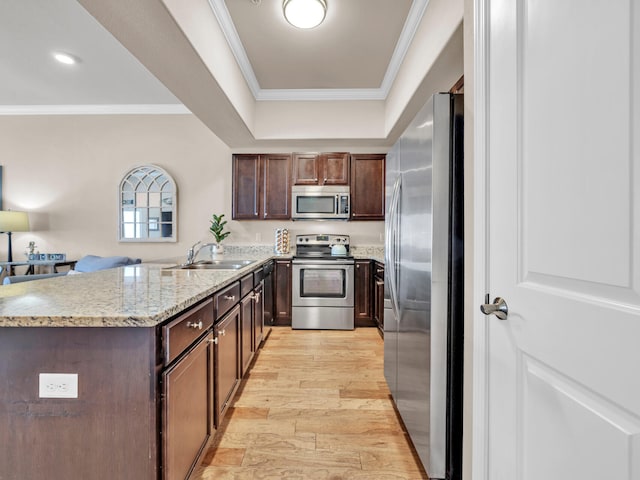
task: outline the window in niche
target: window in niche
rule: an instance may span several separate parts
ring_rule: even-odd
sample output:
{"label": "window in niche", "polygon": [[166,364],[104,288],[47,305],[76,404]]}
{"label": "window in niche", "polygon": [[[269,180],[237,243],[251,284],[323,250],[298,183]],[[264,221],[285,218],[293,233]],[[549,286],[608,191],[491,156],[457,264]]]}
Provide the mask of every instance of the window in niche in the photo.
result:
{"label": "window in niche", "polygon": [[143,165],[133,169],[125,175],[120,185],[119,194],[119,240],[125,242],[177,242],[177,188],[174,180],[166,171],[159,167],[152,165]]}

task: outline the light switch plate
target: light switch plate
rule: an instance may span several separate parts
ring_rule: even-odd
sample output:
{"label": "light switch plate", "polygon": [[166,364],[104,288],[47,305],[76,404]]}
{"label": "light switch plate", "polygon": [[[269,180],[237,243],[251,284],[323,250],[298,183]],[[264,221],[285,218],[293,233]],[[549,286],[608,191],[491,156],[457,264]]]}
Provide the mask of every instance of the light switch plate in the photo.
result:
{"label": "light switch plate", "polygon": [[64,373],[39,373],[39,398],[78,398],[78,374]]}

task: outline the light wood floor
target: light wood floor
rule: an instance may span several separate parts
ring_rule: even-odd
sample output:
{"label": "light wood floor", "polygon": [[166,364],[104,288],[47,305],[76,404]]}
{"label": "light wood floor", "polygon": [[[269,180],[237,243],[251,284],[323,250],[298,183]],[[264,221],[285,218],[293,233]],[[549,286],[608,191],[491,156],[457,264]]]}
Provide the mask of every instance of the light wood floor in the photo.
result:
{"label": "light wood floor", "polygon": [[394,411],[383,373],[383,343],[375,328],[362,328],[351,331],[303,331],[281,327],[274,328],[257,358],[249,376],[244,381],[213,443],[194,477],[199,480],[293,479],[298,480],[376,480],[427,479]]}

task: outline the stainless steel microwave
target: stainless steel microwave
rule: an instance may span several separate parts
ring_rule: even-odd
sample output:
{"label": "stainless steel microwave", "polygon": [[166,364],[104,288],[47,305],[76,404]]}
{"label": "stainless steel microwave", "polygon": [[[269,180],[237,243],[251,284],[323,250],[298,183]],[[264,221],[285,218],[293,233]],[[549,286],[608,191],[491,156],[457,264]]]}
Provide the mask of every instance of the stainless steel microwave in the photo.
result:
{"label": "stainless steel microwave", "polygon": [[297,220],[305,219],[344,220],[348,220],[350,215],[350,190],[349,186],[292,186],[292,209],[293,207],[292,219]]}

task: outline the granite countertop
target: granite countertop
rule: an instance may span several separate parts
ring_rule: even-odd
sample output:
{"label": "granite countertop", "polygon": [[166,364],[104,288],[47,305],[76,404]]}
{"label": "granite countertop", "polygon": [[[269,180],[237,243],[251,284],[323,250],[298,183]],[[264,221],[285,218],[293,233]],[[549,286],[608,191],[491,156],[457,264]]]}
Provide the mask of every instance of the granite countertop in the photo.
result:
{"label": "granite countertop", "polygon": [[153,327],[179,313],[190,306],[259,267],[275,255],[271,254],[225,256],[225,259],[253,259],[258,261],[239,270],[185,270],[168,268],[185,259],[180,259],[170,263],[146,263],[112,269],[0,286],[0,327]]}
{"label": "granite countertop", "polygon": [[351,252],[356,259],[369,259],[384,263],[384,247],[375,245],[371,246],[356,246],[352,247]]}
{"label": "granite countertop", "polygon": [[[168,268],[183,262],[184,258],[171,259],[93,272],[0,286],[0,327],[154,327],[261,266],[270,259],[281,258],[290,259],[292,255],[275,255],[262,248],[248,248],[229,248],[224,260],[256,260],[256,262],[237,270],[217,270]],[[355,258],[367,258],[384,262],[382,251],[379,247],[368,247],[354,250]]]}

